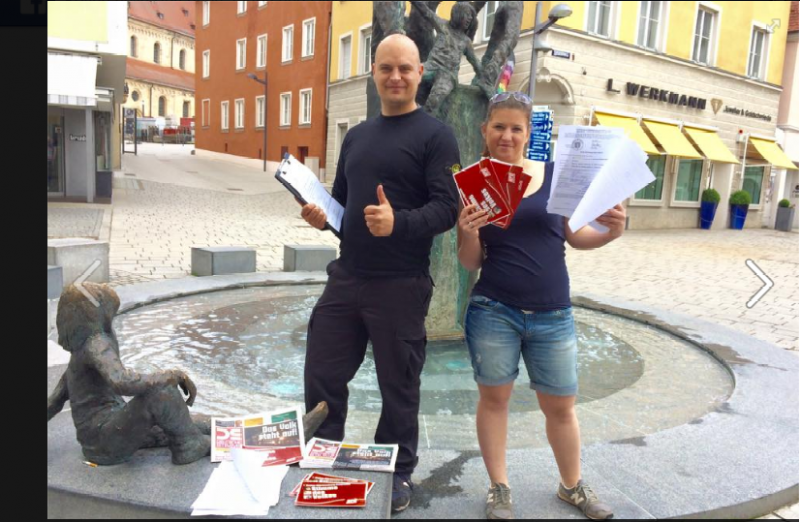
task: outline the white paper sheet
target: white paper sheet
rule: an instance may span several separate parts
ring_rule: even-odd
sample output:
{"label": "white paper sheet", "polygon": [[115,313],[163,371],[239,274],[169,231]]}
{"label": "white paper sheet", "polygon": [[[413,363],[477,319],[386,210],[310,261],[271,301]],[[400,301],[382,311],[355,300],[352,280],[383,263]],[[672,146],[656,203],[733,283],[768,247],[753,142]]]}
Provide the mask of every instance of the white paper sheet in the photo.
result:
{"label": "white paper sheet", "polygon": [[263,459],[258,452],[232,448],[231,453],[235,468],[244,481],[251,495],[263,506],[269,507],[277,504],[280,498],[280,491],[282,482],[288,471],[289,467],[285,465],[269,466],[263,466]]}
{"label": "white paper sheet", "polygon": [[597,223],[595,219],[651,182],[655,179],[646,164],[647,156],[634,141],[626,137],[622,129],[605,127],[561,126],[556,147],[557,152],[547,211],[570,218],[569,225],[573,233],[588,224],[600,232],[607,232],[607,228]]}
{"label": "white paper sheet", "polygon": [[231,516],[229,515],[264,516],[268,514],[269,507],[258,502],[252,495],[242,477],[237,470],[233,462],[223,460],[212,473],[204,489],[192,505],[192,516],[215,515]]}
{"label": "white paper sheet", "polygon": [[329,225],[335,229],[337,233],[341,231],[341,223],[345,208],[328,193],[311,170],[290,154],[289,158],[281,162],[278,175],[295,189],[304,201],[318,206],[324,211]]}

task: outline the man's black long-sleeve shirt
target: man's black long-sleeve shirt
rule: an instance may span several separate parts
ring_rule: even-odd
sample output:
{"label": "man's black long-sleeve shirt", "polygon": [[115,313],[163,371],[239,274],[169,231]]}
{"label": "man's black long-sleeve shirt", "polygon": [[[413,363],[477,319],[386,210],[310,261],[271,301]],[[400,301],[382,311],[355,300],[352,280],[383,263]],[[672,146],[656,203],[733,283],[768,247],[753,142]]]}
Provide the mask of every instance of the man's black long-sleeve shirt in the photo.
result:
{"label": "man's black long-sleeve shirt", "polygon": [[[332,196],[344,206],[340,262],[346,271],[364,278],[410,276],[428,273],[430,262],[429,258],[433,237],[452,228],[457,220],[459,197],[452,175],[452,166],[459,163],[458,145],[451,129],[419,108],[412,112],[398,116],[387,117],[380,115],[355,126],[346,134],[341,150]],[[383,185],[385,194],[394,211],[394,227],[390,237],[374,237],[366,226],[364,208],[370,205],[378,205],[377,187]]]}

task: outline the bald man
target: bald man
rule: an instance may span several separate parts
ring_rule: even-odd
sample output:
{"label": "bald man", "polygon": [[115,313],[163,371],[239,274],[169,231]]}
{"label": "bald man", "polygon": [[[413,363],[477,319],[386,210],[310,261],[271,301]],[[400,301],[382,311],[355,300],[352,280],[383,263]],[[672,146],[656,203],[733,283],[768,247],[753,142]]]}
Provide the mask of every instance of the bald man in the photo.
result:
{"label": "bald man", "polygon": [[[425,358],[426,338],[425,321],[434,285],[429,273],[429,257],[434,236],[452,228],[457,221],[458,197],[451,170],[459,161],[458,145],[451,129],[416,106],[415,98],[423,70],[415,43],[406,36],[396,34],[385,37],[376,50],[372,73],[381,102],[381,114],[350,129],[342,144],[332,196],[345,207],[339,258],[327,267],[329,279],[309,321],[305,375],[305,401],[308,409],[325,400],[329,407],[329,416],[316,433],[319,438],[344,440],[349,383],[364,360],[368,339],[372,344],[383,407],[374,440],[379,443],[400,445],[394,476],[392,510],[399,513],[409,505],[413,485],[410,478],[417,463],[420,376]],[[309,224],[323,230],[327,218],[319,207],[305,205],[300,214]]]}

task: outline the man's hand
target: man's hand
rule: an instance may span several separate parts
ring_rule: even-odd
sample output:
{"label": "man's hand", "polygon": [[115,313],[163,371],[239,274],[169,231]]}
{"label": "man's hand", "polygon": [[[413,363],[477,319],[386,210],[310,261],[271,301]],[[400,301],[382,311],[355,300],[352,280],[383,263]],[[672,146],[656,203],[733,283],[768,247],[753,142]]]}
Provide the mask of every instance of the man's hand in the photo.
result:
{"label": "man's hand", "polygon": [[327,222],[327,218],[323,210],[319,207],[313,204],[309,204],[303,205],[298,201],[302,206],[301,217],[311,226],[320,230],[324,229]]}
{"label": "man's hand", "polygon": [[191,407],[193,404],[197,394],[196,386],[186,373],[180,370],[176,370],[179,380],[178,385],[184,394],[189,396],[186,400],[186,404]]}
{"label": "man's hand", "polygon": [[367,226],[373,236],[380,237],[385,237],[390,236],[393,230],[394,222],[394,214],[390,203],[384,193],[383,186],[379,185],[377,189],[378,205],[370,205],[365,208],[364,213]]}

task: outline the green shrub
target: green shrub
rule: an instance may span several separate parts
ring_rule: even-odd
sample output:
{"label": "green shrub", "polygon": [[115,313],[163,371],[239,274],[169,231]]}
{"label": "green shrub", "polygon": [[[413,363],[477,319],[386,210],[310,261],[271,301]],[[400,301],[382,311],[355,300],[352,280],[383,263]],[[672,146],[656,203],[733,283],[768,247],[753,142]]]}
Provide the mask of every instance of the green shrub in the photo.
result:
{"label": "green shrub", "polygon": [[711,188],[709,189],[705,189],[702,194],[701,198],[703,202],[710,202],[716,204],[720,203],[720,195],[715,189]]}
{"label": "green shrub", "polygon": [[739,190],[731,194],[729,201],[731,205],[751,205],[751,197],[749,193],[743,190]]}
{"label": "green shrub", "polygon": [[789,200],[787,199],[781,199],[779,203],[779,207],[786,208],[792,207],[791,206],[791,204]]}

